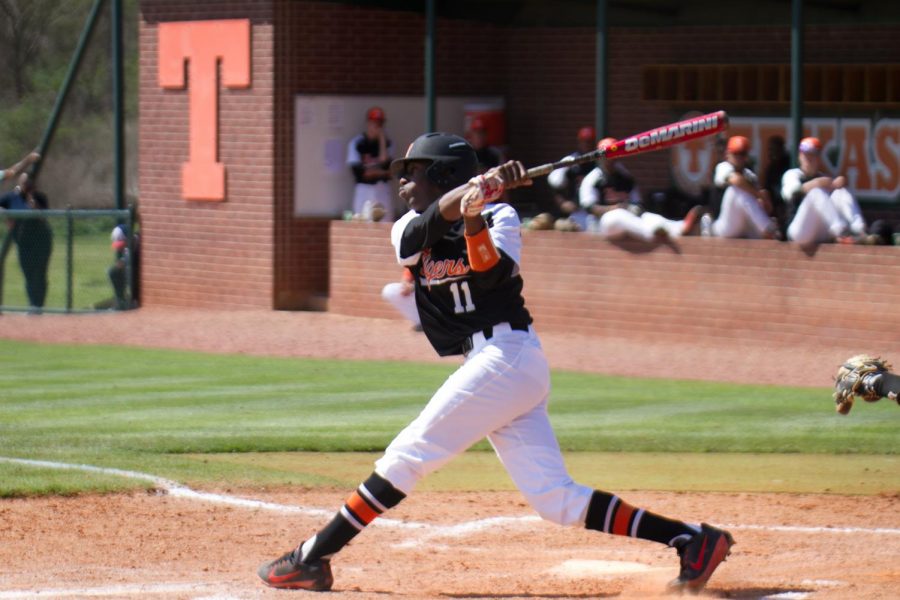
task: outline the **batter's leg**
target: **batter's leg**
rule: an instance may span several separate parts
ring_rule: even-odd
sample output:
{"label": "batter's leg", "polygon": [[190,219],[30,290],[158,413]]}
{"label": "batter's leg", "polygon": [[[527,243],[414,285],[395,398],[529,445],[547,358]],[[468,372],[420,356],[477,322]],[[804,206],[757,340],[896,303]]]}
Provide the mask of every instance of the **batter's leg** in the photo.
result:
{"label": "batter's leg", "polygon": [[[379,515],[398,504],[414,487],[421,478],[439,468],[494,430],[540,403],[549,391],[549,370],[539,344],[532,333],[513,331],[504,335],[497,335],[490,343],[472,355],[438,390],[417,418],[396,437],[376,464],[375,472],[352,494],[326,527],[291,552],[260,567],[257,573],[265,583],[273,587],[301,587],[305,589],[326,589],[331,586],[329,560]],[[315,576],[307,572],[315,568]]]}
{"label": "batter's leg", "polygon": [[488,436],[515,483],[543,518],[565,525],[582,525],[587,528],[611,534],[650,540],[676,548],[680,558],[679,576],[668,585],[673,589],[697,592],[704,587],[708,579],[729,553],[734,541],[729,533],[706,524],[692,525],[635,507],[609,492],[587,488],[574,482],[567,473],[546,412],[545,402]]}
{"label": "batter's leg", "polygon": [[564,525],[582,526],[606,533],[650,540],[672,546],[682,539],[688,538],[699,532],[699,527],[663,517],[632,506],[612,494],[575,483],[567,471],[544,403],[488,436],[489,439],[514,482],[542,518]]}

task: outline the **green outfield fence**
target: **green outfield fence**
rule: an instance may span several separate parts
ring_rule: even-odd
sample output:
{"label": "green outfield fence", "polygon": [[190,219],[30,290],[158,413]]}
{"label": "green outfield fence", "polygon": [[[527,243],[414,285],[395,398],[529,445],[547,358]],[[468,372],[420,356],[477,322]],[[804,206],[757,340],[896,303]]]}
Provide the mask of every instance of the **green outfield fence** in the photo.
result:
{"label": "green outfield fence", "polygon": [[[130,308],[134,307],[134,270],[131,257],[135,256],[134,215],[133,210],[58,209],[54,210],[3,210],[0,214],[6,226],[0,246],[0,311],[71,313]],[[109,272],[117,257],[111,246],[111,232],[119,224],[128,225],[127,251],[123,257],[126,286],[125,303],[117,302]],[[40,272],[49,246],[51,250],[46,270],[46,294],[43,306],[39,309],[32,305],[26,285],[25,270]],[[40,277],[31,276],[32,299],[40,295]],[[49,228],[51,235],[47,235],[47,227],[37,225],[36,220],[42,220]]]}

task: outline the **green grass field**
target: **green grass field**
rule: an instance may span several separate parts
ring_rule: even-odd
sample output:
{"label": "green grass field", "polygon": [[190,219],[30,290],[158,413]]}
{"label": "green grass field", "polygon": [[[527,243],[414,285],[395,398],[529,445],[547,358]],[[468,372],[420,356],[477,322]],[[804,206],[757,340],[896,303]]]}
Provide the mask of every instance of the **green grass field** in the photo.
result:
{"label": "green grass field", "polygon": [[[354,485],[371,470],[371,462],[403,426],[414,417],[455,365],[331,361],[220,355],[117,347],[44,345],[0,340],[0,456],[89,464],[142,471],[194,485]],[[897,406],[886,402],[858,406],[848,418],[834,414],[829,389],[735,385],[654,379],[637,379],[556,372],[550,415],[574,475],[617,488],[803,491],[874,493],[900,490],[900,443]],[[0,496],[116,490],[144,485],[119,478],[0,463]],[[428,484],[444,489],[507,489],[510,484],[490,452],[470,452]],[[489,449],[482,441],[475,450]]]}
{"label": "green grass field", "polygon": [[[114,225],[114,218],[94,218],[88,225],[81,220],[77,221],[73,241],[73,309],[79,310],[92,309],[94,304],[112,298],[114,294],[106,272],[114,259],[110,244],[110,232]],[[48,218],[54,233],[52,253],[48,270],[48,290],[45,309],[65,309],[67,288],[66,269],[67,240],[65,219],[60,217]],[[6,259],[2,302],[3,306],[21,308],[29,306],[16,248],[14,243]]]}

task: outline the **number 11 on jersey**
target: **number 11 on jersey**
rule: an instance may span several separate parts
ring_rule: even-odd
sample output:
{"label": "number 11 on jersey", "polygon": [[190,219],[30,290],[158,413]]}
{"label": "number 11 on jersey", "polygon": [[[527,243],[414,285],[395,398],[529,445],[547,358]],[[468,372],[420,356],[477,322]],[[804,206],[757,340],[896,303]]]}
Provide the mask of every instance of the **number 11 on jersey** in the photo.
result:
{"label": "number 11 on jersey", "polygon": [[[469,313],[475,311],[475,306],[472,300],[470,289],[467,281],[460,282],[462,283],[455,282],[451,284],[450,291],[454,300],[454,310],[455,314]],[[460,290],[463,292],[461,297]]]}

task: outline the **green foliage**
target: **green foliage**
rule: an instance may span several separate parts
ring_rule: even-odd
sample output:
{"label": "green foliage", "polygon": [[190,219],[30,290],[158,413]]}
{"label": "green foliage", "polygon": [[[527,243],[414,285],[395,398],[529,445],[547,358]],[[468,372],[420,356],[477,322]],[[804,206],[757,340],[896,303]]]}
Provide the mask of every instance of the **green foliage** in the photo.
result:
{"label": "green foliage", "polygon": [[[0,54],[4,59],[4,67],[0,72],[0,168],[11,165],[38,145],[43,135],[94,0],[0,0]],[[52,207],[114,207],[112,192],[112,110],[110,20],[111,2],[107,1],[101,13],[45,159],[38,186],[48,194]],[[123,33],[127,132],[136,131],[138,70],[138,13],[137,0],[123,0]],[[127,156],[136,156],[136,135],[126,135]],[[130,159],[127,178],[136,184],[136,162]],[[129,193],[136,196],[136,187],[132,185]]]}

